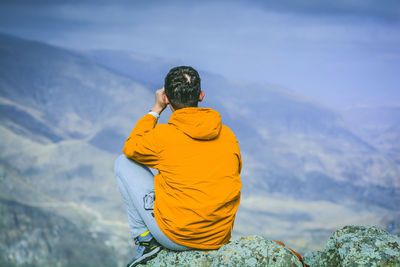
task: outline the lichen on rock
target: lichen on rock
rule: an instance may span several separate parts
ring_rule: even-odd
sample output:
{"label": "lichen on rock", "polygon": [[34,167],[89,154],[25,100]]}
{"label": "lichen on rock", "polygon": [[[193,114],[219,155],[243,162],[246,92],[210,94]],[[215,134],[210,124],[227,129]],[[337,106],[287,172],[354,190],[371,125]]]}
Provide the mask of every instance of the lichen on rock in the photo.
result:
{"label": "lichen on rock", "polygon": [[217,250],[194,250],[179,252],[172,251],[167,249],[162,250],[153,260],[147,262],[147,266],[200,266],[198,267],[207,266],[211,267],[228,266],[251,266],[255,267],[259,266],[284,267],[296,266],[301,267],[302,265],[298,258],[288,249],[274,242],[255,235],[252,236],[244,237],[231,242],[223,246]]}
{"label": "lichen on rock", "polygon": [[335,232],[333,235],[328,241],[324,250],[315,252],[309,252],[304,256],[305,262],[311,266],[396,266],[400,266],[400,238],[374,226],[345,226],[345,227]]}

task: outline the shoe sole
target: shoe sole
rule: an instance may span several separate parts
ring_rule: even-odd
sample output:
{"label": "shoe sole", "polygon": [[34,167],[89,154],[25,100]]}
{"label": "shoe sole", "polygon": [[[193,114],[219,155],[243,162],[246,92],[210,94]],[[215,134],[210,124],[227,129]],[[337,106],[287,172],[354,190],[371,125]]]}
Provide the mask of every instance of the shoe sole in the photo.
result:
{"label": "shoe sole", "polygon": [[161,250],[161,247],[159,247],[155,248],[155,249],[139,258],[135,261],[126,267],[133,267],[138,265],[139,264],[145,263],[152,258],[154,258],[157,253]]}

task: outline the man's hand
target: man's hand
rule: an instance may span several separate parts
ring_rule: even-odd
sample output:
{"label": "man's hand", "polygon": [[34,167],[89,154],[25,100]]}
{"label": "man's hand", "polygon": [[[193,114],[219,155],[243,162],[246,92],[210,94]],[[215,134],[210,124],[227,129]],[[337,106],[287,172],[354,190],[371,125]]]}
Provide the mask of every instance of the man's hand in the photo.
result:
{"label": "man's hand", "polygon": [[152,111],[157,113],[160,114],[165,109],[167,105],[164,101],[164,98],[165,92],[164,88],[157,90],[155,96],[155,104],[153,108],[152,107]]}

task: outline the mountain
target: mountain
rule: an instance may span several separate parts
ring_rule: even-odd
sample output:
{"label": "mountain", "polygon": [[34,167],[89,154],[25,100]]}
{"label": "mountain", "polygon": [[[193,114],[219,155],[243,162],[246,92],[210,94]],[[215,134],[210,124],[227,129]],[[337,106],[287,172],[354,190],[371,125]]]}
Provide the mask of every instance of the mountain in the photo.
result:
{"label": "mountain", "polygon": [[0,235],[0,246],[1,250],[0,259],[0,266],[24,266],[27,262],[32,266],[110,266],[114,266],[117,262],[116,253],[104,244],[101,237],[93,237],[90,233],[77,226],[65,218],[38,208],[13,201],[0,198],[0,224],[3,234]]}
{"label": "mountain", "polygon": [[[124,141],[139,118],[152,107],[155,87],[162,85],[163,77],[158,77],[173,61],[127,55],[120,51],[78,52],[0,34],[0,165],[0,198],[4,200],[5,206],[20,205],[21,213],[38,212],[40,218],[54,217],[52,228],[59,223],[75,227],[70,236],[80,233],[86,237],[88,248],[98,241],[99,247],[93,253],[104,254],[104,246],[117,256],[107,258],[120,264],[124,263],[132,252],[126,216],[113,174],[113,161],[121,151]],[[348,127],[339,114],[300,95],[275,85],[229,81],[216,74],[200,71],[206,96],[202,105],[214,108],[220,112],[223,122],[235,132],[239,141],[244,162],[242,176],[243,185],[242,200],[236,219],[234,236],[256,234],[284,241],[297,250],[304,251],[321,247],[334,230],[346,224],[375,224],[385,228],[398,229],[400,218],[398,207],[400,203],[400,166],[374,145],[357,135]],[[0,220],[10,231],[17,228],[16,224],[6,216]],[[170,111],[162,114],[161,122],[167,122]],[[50,235],[49,244],[59,245]],[[28,238],[29,232],[19,236],[20,240]],[[0,238],[5,238],[5,232],[0,232]]]}
{"label": "mountain", "polygon": [[81,56],[115,73],[126,76],[144,85],[149,88],[162,88],[164,80],[163,79],[165,75],[171,68],[182,64],[179,60],[160,58],[161,57],[148,56],[128,51],[100,49],[101,50],[77,51],[73,51],[76,55]]}
{"label": "mountain", "polygon": [[351,107],[341,111],[344,119],[352,130],[379,149],[398,164],[400,163],[400,106],[391,105],[393,106],[359,106]]}
{"label": "mountain", "polygon": [[[399,176],[399,167],[373,146],[359,137],[346,127],[345,123],[341,116],[328,108],[315,104],[301,96],[291,92],[279,90],[273,87],[254,84],[231,84],[225,87],[230,89],[228,94],[215,99],[229,99],[229,103],[221,103],[227,110],[226,114],[232,114],[232,127],[239,135],[239,139],[243,144],[245,156],[249,157],[248,162],[254,162],[258,167],[245,169],[254,173],[256,177],[263,177],[262,184],[258,178],[252,185],[252,192],[258,191],[261,195],[266,191],[284,193],[297,198],[315,200],[326,200],[336,202],[346,199],[356,200],[365,203],[374,204],[395,210],[400,202],[399,193],[400,180]],[[250,156],[247,151],[252,151]]]}
{"label": "mountain", "polygon": [[[147,104],[153,96],[141,85],[134,81],[115,74],[89,61],[74,55],[69,51],[35,42],[26,41],[5,35],[0,35],[1,49],[0,61],[3,68],[0,81],[1,104],[0,109],[3,113],[2,122],[15,132],[22,131],[31,138],[38,138],[43,141],[57,141],[69,139],[93,139],[92,142],[114,152],[119,152],[126,135],[130,132],[132,122],[138,114],[142,114],[142,110],[149,109]],[[115,147],[100,142],[105,134],[119,138],[120,143]],[[127,121],[120,121],[121,119],[132,118]]]}
{"label": "mountain", "polygon": [[[103,245],[110,248],[121,247],[116,254],[120,265],[129,252],[126,217],[113,174],[113,163],[134,123],[142,115],[142,111],[148,109],[147,103],[153,100],[153,96],[141,85],[131,80],[115,74],[65,50],[35,42],[27,41],[4,35],[0,35],[0,60],[1,64],[0,83],[0,103],[1,119],[0,164],[2,172],[0,195],[11,201],[26,205],[63,217],[75,224],[83,231],[95,236],[102,236],[99,246]],[[99,249],[97,253],[104,254]]]}

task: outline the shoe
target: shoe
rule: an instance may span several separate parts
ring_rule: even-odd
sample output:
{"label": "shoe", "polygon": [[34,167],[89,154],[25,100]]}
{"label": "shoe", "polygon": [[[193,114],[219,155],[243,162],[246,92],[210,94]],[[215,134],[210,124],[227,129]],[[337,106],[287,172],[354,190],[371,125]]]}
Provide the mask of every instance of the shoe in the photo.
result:
{"label": "shoe", "polygon": [[139,247],[137,249],[136,254],[132,260],[127,264],[127,267],[133,267],[138,265],[139,264],[144,264],[149,260],[155,258],[157,254],[162,248],[162,247],[153,237],[150,232],[151,231],[147,231],[135,238],[135,244],[139,244]]}

